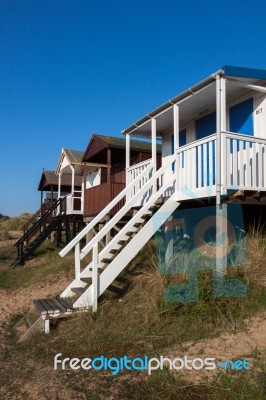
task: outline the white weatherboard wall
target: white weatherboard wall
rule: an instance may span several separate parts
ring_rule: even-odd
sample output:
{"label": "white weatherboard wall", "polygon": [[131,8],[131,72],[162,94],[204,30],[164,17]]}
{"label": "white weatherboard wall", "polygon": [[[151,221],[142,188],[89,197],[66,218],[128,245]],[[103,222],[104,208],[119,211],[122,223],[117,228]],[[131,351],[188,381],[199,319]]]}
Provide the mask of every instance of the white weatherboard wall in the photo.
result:
{"label": "white weatherboard wall", "polygon": [[254,108],[253,112],[254,130],[254,136],[262,138],[266,138],[266,98],[265,94],[257,93],[254,97],[253,102]]}
{"label": "white weatherboard wall", "polygon": [[60,170],[63,171],[64,169],[65,168],[70,165],[69,164],[69,163],[66,157],[64,157],[63,162],[62,162]]}
{"label": "white weatherboard wall", "polygon": [[[165,164],[172,155],[172,142],[171,135],[172,137],[172,132],[169,132],[162,135],[162,166]],[[165,179],[168,180],[169,178],[169,176],[171,176],[173,172],[172,173],[171,165],[165,172]]]}
{"label": "white weatherboard wall", "polygon": [[195,121],[196,120],[193,120],[186,125],[181,127],[180,130],[181,131],[185,129],[186,131],[186,144],[190,143],[196,140],[196,139]]}

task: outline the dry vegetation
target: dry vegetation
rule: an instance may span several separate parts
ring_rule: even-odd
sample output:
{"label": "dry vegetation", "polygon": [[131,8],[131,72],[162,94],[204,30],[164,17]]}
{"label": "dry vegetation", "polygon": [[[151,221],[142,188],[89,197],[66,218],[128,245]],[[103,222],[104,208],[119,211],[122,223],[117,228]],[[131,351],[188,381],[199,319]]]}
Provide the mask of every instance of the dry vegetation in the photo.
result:
{"label": "dry vegetation", "polygon": [[32,215],[28,213],[24,213],[17,217],[11,218],[10,218],[1,214],[0,213],[0,243],[2,242],[1,241],[12,240],[16,239],[20,237],[22,233],[21,228],[28,220],[31,216]]}
{"label": "dry vegetation", "polygon": [[[258,232],[251,232],[247,240],[249,256],[249,264],[235,269],[233,274],[248,284],[248,296],[241,299],[214,299],[212,292],[211,271],[201,271],[199,301],[194,303],[171,303],[163,301],[163,293],[166,286],[175,282],[184,282],[186,274],[164,276],[159,273],[153,243],[149,244],[134,260],[123,276],[131,285],[122,296],[111,294],[103,296],[97,314],[83,313],[59,322],[48,336],[38,335],[27,343],[17,344],[17,337],[14,328],[15,323],[29,307],[31,300],[40,293],[41,297],[58,294],[71,279],[73,272],[73,261],[71,256],[62,260],[58,255],[58,249],[48,242],[42,245],[34,258],[22,268],[10,269],[9,265],[15,255],[13,246],[8,244],[0,248],[0,290],[2,314],[0,369],[0,399],[15,400],[77,400],[118,399],[127,400],[192,399],[229,400],[252,399],[261,400],[266,398],[266,370],[265,363],[266,307],[265,266],[266,244],[265,236]],[[54,354],[61,353],[66,357],[91,357],[103,355],[107,357],[120,357],[126,355],[133,358],[139,356],[178,356],[187,354],[195,357],[209,352],[219,356],[239,358],[247,357],[252,363],[252,370],[248,372],[231,372],[209,375],[188,375],[176,374],[167,370],[157,371],[150,378],[143,372],[123,372],[113,377],[109,371],[53,371]]]}

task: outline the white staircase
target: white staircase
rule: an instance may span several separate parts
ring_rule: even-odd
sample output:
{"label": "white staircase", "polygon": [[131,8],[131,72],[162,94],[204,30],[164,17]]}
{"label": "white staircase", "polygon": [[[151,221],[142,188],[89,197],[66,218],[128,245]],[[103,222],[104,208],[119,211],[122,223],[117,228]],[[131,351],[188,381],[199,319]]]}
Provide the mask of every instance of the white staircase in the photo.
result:
{"label": "white staircase", "polygon": [[[75,247],[75,278],[59,297],[64,298],[73,298],[73,309],[93,307],[94,312],[97,308],[97,299],[106,289],[111,288],[113,283],[124,269],[147,242],[180,204],[176,200],[176,193],[167,198],[163,197],[166,192],[176,192],[171,190],[175,185],[176,178],[174,174],[167,174],[167,179],[165,183],[165,174],[176,160],[176,155],[173,155],[156,173],[151,161],[120,194],[59,253],[62,257]],[[98,232],[82,249],[81,242],[90,231],[95,231],[95,227],[108,215],[114,206],[124,198],[128,199],[125,204]],[[130,220],[119,231],[116,227],[119,221],[123,220],[132,208],[136,211]],[[92,252],[91,262],[81,271],[81,261]],[[104,240],[106,245],[102,246]]]}

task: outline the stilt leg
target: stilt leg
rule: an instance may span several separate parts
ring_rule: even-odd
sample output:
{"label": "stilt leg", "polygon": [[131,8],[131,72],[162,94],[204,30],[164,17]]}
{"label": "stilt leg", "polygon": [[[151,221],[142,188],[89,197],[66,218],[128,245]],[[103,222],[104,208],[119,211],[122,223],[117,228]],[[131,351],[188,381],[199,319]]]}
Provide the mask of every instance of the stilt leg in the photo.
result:
{"label": "stilt leg", "polygon": [[44,330],[45,334],[48,334],[50,331],[50,321],[49,319],[45,319],[44,322]]}

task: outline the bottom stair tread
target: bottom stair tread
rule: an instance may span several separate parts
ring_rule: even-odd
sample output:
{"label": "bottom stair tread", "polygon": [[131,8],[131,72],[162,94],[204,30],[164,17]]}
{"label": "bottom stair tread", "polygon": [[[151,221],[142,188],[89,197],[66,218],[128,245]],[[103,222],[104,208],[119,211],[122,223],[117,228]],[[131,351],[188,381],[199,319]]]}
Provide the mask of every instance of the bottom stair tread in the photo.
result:
{"label": "bottom stair tread", "polygon": [[57,298],[43,299],[39,299],[33,300],[35,307],[39,313],[43,315],[49,314],[61,314],[70,313],[74,311],[72,303],[69,300],[60,298],[61,297],[55,297]]}

